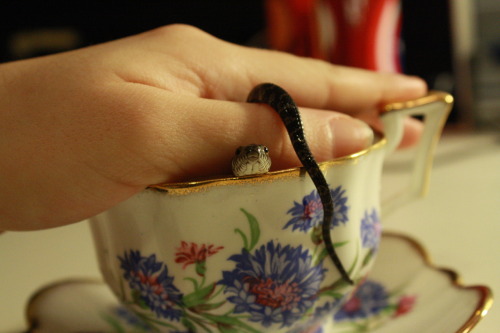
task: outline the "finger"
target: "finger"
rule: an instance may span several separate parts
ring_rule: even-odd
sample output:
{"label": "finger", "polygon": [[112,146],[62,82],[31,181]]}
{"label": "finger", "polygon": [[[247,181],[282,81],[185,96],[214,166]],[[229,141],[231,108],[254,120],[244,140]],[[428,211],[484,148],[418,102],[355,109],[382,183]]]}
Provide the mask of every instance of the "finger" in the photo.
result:
{"label": "finger", "polygon": [[[403,127],[403,136],[399,144],[398,148],[406,148],[410,147],[414,145],[419,141],[421,134],[423,130],[423,124],[420,120],[410,117],[404,118]],[[381,119],[379,118],[375,120],[371,121],[367,115],[363,115],[359,117],[366,122],[370,122],[370,126],[371,126],[376,130],[382,133],[384,133],[383,125]]]}
{"label": "finger", "polygon": [[[423,96],[428,91],[425,83],[421,78],[389,73],[378,73],[371,71],[334,65],[320,60],[300,57],[281,52],[253,48],[239,47],[221,41],[211,40],[215,43],[222,43],[225,47],[219,47],[220,52],[225,52],[236,55],[232,57],[224,57],[222,53],[214,59],[213,67],[203,67],[198,69],[203,78],[209,79],[208,89],[215,87],[220,90],[228,90],[227,100],[242,100],[250,89],[261,82],[270,82],[280,85],[292,95],[298,105],[319,109],[335,110],[354,115],[380,108],[381,104],[412,99]],[[207,68],[211,73],[213,68],[220,68],[225,76],[221,83],[220,75],[213,76],[206,72]],[[207,91],[207,95],[214,95],[221,92]],[[227,50],[237,48],[239,52]],[[224,86],[223,81],[231,84]]]}
{"label": "finger", "polygon": [[[139,49],[138,44],[145,43],[145,49],[155,49],[156,58],[141,62],[140,67],[141,73],[147,70],[157,73],[163,73],[154,85],[169,90],[194,94],[201,97],[225,100],[244,101],[249,91],[256,85],[263,82],[270,82],[280,85],[291,94],[299,106],[321,109],[335,110],[354,115],[376,110],[384,103],[407,100],[419,97],[425,94],[427,89],[424,81],[418,78],[395,74],[381,73],[333,65],[323,61],[299,57],[282,52],[238,46],[218,39],[192,27],[174,25],[133,37],[134,43],[130,43],[131,51],[137,53]],[[172,63],[176,64],[179,69],[173,81],[168,79],[172,74]],[[378,114],[374,111],[371,116],[375,118]]]}
{"label": "finger", "polygon": [[404,132],[402,140],[399,146],[401,148],[405,148],[413,146],[417,143],[420,137],[423,130],[423,123],[415,118],[409,117],[404,120]]}
{"label": "finger", "polygon": [[[203,115],[202,119],[191,119],[183,126],[191,128],[192,133],[203,134],[195,136],[189,135],[184,138],[183,144],[186,148],[181,156],[175,155],[171,160],[176,162],[177,168],[190,175],[199,176],[230,173],[230,162],[237,147],[254,143],[263,144],[269,147],[272,160],[272,170],[278,170],[292,167],[301,166],[282,121],[274,110],[267,106],[250,104],[217,102],[206,100],[199,104],[206,111],[198,113]],[[358,120],[339,113],[318,111],[313,109],[301,108],[302,116],[307,140],[315,158],[319,161],[327,160],[357,152],[369,146],[373,139],[373,132],[366,124]],[[191,150],[198,159],[195,163],[186,152]],[[217,116],[224,121],[216,121]]]}
{"label": "finger", "polygon": [[[136,132],[126,136],[135,138],[128,146],[128,151],[133,151],[139,161],[148,161],[150,167],[140,169],[153,172],[141,180],[147,185],[155,183],[189,180],[199,177],[230,174],[230,163],[235,150],[239,146],[254,143],[269,146],[274,170],[292,167],[300,165],[283,124],[276,112],[266,105],[201,99],[169,93],[162,93],[150,98],[140,97],[143,111],[147,100],[148,114],[146,120],[142,120],[139,127],[136,122],[134,128],[126,126],[126,130],[131,128]],[[360,151],[372,143],[373,133],[365,123],[340,113],[319,111],[302,107],[301,112],[308,142],[318,161],[326,160]],[[175,112],[166,111],[164,106],[175,106]],[[144,128],[143,132],[137,134],[137,128]]]}
{"label": "finger", "polygon": [[[396,101],[409,100],[423,96],[427,89],[424,81],[419,78],[387,73],[378,73],[371,71],[332,65],[323,61],[301,58],[282,53],[248,49],[249,57],[246,63],[250,68],[254,67],[258,70],[249,71],[248,83],[245,88],[261,81],[270,81],[283,86],[294,98],[298,105],[320,109],[335,110],[354,115],[377,110],[384,104]],[[377,116],[377,112],[372,115]]]}

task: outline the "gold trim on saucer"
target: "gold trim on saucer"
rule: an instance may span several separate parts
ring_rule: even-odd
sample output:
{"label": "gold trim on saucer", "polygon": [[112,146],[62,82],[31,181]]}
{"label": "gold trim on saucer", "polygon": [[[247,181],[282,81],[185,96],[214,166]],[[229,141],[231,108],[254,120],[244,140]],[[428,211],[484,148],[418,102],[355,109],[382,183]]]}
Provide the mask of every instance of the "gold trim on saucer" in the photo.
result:
{"label": "gold trim on saucer", "polygon": [[383,238],[396,238],[401,239],[409,243],[418,253],[423,259],[426,266],[436,271],[438,271],[448,276],[453,286],[458,289],[467,290],[474,290],[479,293],[480,297],[475,310],[471,315],[456,333],[468,333],[475,327],[480,320],[486,316],[493,303],[493,297],[491,289],[489,287],[482,285],[477,285],[467,286],[462,283],[459,274],[453,270],[439,267],[433,264],[429,254],[420,242],[410,236],[395,232],[383,232]]}
{"label": "gold trim on saucer", "polygon": [[25,317],[28,325],[28,329],[27,333],[36,332],[38,328],[39,323],[35,314],[35,310],[32,308],[36,306],[36,302],[45,294],[55,288],[66,285],[83,283],[89,283],[101,285],[104,281],[100,279],[96,278],[69,278],[67,279],[59,280],[48,284],[43,286],[32,294],[28,300],[27,305],[25,311]]}

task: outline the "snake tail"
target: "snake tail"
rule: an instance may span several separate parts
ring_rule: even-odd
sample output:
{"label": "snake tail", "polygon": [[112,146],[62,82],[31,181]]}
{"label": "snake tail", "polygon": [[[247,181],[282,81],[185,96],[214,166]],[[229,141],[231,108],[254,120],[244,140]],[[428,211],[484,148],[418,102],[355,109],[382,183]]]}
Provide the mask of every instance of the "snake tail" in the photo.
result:
{"label": "snake tail", "polygon": [[305,138],[302,122],[299,111],[295,103],[289,94],[283,88],[271,83],[264,83],[256,86],[250,93],[246,102],[255,103],[263,103],[272,107],[279,115],[285,126],[291,141],[293,147],[304,168],[312,180],[318,192],[323,208],[322,236],[326,251],[337,269],[341,275],[342,279],[349,284],[354,284],[348,273],[341,262],[334,248],[330,232],[331,226],[334,214],[334,206],[332,196],[327,182],[318,164],[312,154]]}

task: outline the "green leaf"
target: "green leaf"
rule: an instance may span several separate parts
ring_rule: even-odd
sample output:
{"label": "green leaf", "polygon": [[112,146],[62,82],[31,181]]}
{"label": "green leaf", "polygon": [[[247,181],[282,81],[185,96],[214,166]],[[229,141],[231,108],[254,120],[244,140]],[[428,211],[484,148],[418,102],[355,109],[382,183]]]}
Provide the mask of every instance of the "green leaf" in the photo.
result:
{"label": "green leaf", "polygon": [[322,237],[322,231],[321,226],[317,226],[313,228],[312,229],[311,236],[311,240],[313,244],[317,245],[321,244],[323,240]]}
{"label": "green leaf", "polygon": [[334,248],[336,248],[340,247],[349,243],[349,241],[343,241],[345,242],[341,242],[333,243]]}
{"label": "green leaf", "polygon": [[391,304],[387,305],[384,309],[383,307],[382,311],[388,314],[392,314],[392,313],[397,311],[398,307],[398,305],[394,304]]}
{"label": "green leaf", "polygon": [[183,317],[181,321],[182,325],[189,331],[195,332],[196,331],[196,327],[195,326],[190,320],[185,317]]}
{"label": "green leaf", "polygon": [[226,301],[220,301],[222,302],[214,303],[209,303],[201,304],[196,307],[196,310],[199,312],[211,310],[218,308],[226,303]]}
{"label": "green leaf", "polygon": [[352,264],[348,271],[349,275],[351,275],[354,270],[355,267],[357,262],[358,262],[359,256],[359,248],[357,248],[355,259]]}
{"label": "green leaf", "polygon": [[[166,322],[160,321],[162,320],[155,319],[151,317],[146,316],[142,315],[144,316],[139,316],[142,320],[146,322],[151,326],[154,326],[151,324],[159,325],[157,326],[162,326],[170,328],[175,330],[178,328],[174,325]],[[135,313],[138,314],[140,313]]]}
{"label": "green leaf", "polygon": [[198,289],[198,282],[193,278],[191,278],[187,277],[189,278],[184,278],[184,280],[189,281],[193,283],[193,286],[195,290]]}
{"label": "green leaf", "polygon": [[[317,265],[325,259],[329,255],[325,247],[323,247],[321,251],[314,260],[314,265]],[[333,247],[336,248],[343,246],[349,243],[349,241],[345,241],[341,242],[333,243]]]}
{"label": "green leaf", "polygon": [[225,288],[220,288],[214,293],[213,293],[209,299],[210,300],[216,298],[224,289]]}
{"label": "green leaf", "polygon": [[206,270],[206,265],[205,261],[201,262],[197,262],[195,266],[196,272],[199,276],[205,276]]}
{"label": "green leaf", "polygon": [[[320,295],[322,296],[327,295],[327,292],[334,290],[338,290],[342,288],[348,287],[350,285],[342,278],[340,278],[327,287],[322,289]],[[350,267],[347,271],[348,275],[352,275],[352,273],[359,259],[359,249],[358,249],[354,260]],[[354,281],[355,283],[358,281]]]}
{"label": "green leaf", "polygon": [[227,315],[220,315],[202,314],[203,316],[204,317],[211,321],[216,323],[220,326],[227,326],[239,328],[237,332],[242,332],[243,329],[246,332],[256,333],[260,333],[260,331],[256,330],[250,326],[246,324],[237,318]]}
{"label": "green leaf", "polygon": [[205,303],[205,301],[210,295],[213,291],[215,287],[215,284],[211,284],[206,287],[198,289],[192,293],[188,294],[189,295],[184,296],[182,300],[184,305],[188,308],[191,308],[201,304]]}
{"label": "green leaf", "polygon": [[237,328],[232,327],[223,325],[218,325],[219,332],[224,333],[237,333],[239,332]]}
{"label": "green leaf", "polygon": [[145,309],[149,309],[148,305],[145,302],[141,296],[139,291],[134,289],[132,290],[131,291],[131,296],[134,304],[138,305],[140,308]]}
{"label": "green leaf", "polygon": [[331,290],[327,290],[323,292],[322,291],[320,296],[328,296],[334,298],[335,300],[340,299],[345,295],[343,293],[338,292],[333,289]]}
{"label": "green leaf", "polygon": [[315,266],[322,262],[324,259],[324,258],[328,256],[328,254],[326,248],[323,247],[319,254],[317,256],[314,260],[314,264]]}
{"label": "green leaf", "polygon": [[114,330],[114,332],[119,333],[126,333],[126,330],[121,326],[120,322],[113,317],[103,313],[102,315],[101,313],[101,318],[109,324]]}
{"label": "green leaf", "polygon": [[242,238],[244,245],[242,246],[246,249],[248,249],[248,241],[246,236],[243,231],[238,228],[237,227],[234,231],[239,234]]}
{"label": "green leaf", "polygon": [[120,278],[119,281],[120,285],[119,283],[120,293],[120,299],[121,299],[125,301],[126,299],[126,295],[124,286],[123,281],[124,280]]}
{"label": "green leaf", "polygon": [[364,258],[362,262],[362,266],[365,267],[370,262],[373,257],[375,253],[374,249],[370,249],[370,250]]}
{"label": "green leaf", "polygon": [[258,242],[260,237],[260,229],[259,224],[257,220],[252,214],[248,213],[245,209],[241,208],[240,210],[244,213],[248,221],[250,229],[250,243],[247,249],[250,252],[255,246]]}
{"label": "green leaf", "polygon": [[[185,316],[190,320],[190,324],[189,328],[190,328],[189,332],[197,332],[212,333],[213,331],[209,325],[214,326],[210,324],[212,323],[208,323],[205,319],[185,312]],[[196,328],[197,326],[201,327],[201,330]]]}
{"label": "green leaf", "polygon": [[149,310],[149,306],[147,305],[143,299],[140,299],[138,303],[136,304],[138,305],[143,309]]}
{"label": "green leaf", "polygon": [[130,292],[130,293],[133,303],[137,303],[140,299],[140,292],[138,290],[132,289]]}

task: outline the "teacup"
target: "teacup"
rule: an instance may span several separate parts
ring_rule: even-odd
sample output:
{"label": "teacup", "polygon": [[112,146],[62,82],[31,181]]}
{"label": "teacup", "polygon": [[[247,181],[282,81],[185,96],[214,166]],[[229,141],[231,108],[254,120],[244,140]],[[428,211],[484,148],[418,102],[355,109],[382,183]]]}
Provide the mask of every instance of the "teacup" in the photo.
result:
{"label": "teacup", "polygon": [[[101,271],[106,282],[121,301],[132,309],[142,321],[152,329],[168,332],[306,332],[320,324],[340,306],[355,287],[346,283],[325,252],[321,237],[322,207],[316,190],[309,176],[300,167],[254,176],[219,178],[193,182],[156,185],[92,219],[91,225]],[[426,187],[434,148],[451,107],[452,97],[446,93],[434,92],[420,99],[386,106],[383,118],[385,134],[377,134],[371,147],[358,153],[319,164],[330,186],[335,205],[335,214],[331,232],[336,252],[356,285],[368,274],[376,256],[381,234],[381,214],[421,195]],[[410,185],[394,198],[381,204],[380,187],[384,156],[398,145],[402,135],[404,115],[424,115],[425,127],[418,147]]]}

